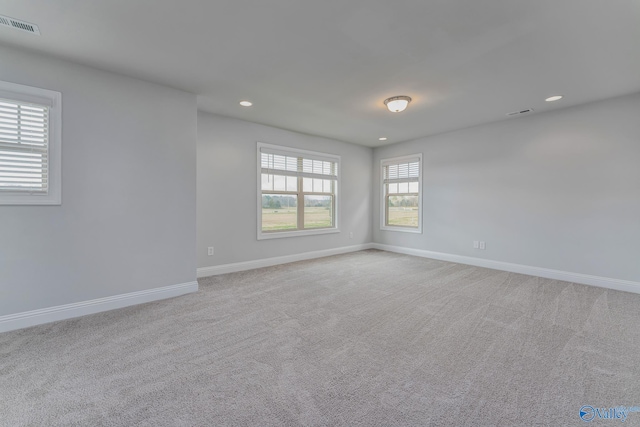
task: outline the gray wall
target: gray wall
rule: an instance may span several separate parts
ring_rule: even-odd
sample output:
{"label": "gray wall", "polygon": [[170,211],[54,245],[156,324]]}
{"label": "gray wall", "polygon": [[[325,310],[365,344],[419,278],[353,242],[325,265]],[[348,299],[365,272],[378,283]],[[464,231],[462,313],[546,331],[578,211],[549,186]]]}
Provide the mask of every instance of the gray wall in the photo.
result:
{"label": "gray wall", "polygon": [[[627,280],[640,281],[640,97],[640,93],[617,98],[456,131],[374,150],[374,241],[379,243],[481,258]],[[418,152],[424,153],[423,183],[424,229],[421,235],[379,230],[379,206],[380,200],[379,159]],[[485,251],[472,249],[472,240],[484,240],[488,244]]]}
{"label": "gray wall", "polygon": [[[449,253],[629,280],[640,280],[637,244],[640,240],[640,94],[480,126],[374,150],[333,140],[309,136],[242,121],[196,112],[196,96],[173,89],[31,53],[0,47],[0,79],[63,92],[63,204],[59,206],[0,206],[0,316],[20,312],[193,281],[197,268],[342,247],[371,242]],[[256,236],[256,141],[342,155],[340,228],[342,233],[257,241]],[[423,152],[424,156],[424,232],[420,235],[379,231],[379,158]],[[472,240],[486,240],[487,251],[473,250]],[[196,256],[196,139],[197,143],[197,252]],[[234,210],[218,205],[217,200],[231,201]],[[215,256],[206,255],[206,246],[216,247]]]}
{"label": "gray wall", "polygon": [[[354,245],[371,242],[371,173],[372,149],[328,139],[310,136],[235,119],[198,112],[198,181],[197,196],[198,204],[197,249],[199,267],[205,267]],[[256,236],[257,206],[257,172],[256,145],[257,141],[274,144],[341,155],[341,171],[339,221],[340,233],[264,240],[258,241]],[[215,246],[215,256],[207,256],[207,246]],[[348,237],[349,231],[354,233],[353,240]],[[220,204],[221,199],[231,205]]]}
{"label": "gray wall", "polygon": [[63,112],[62,206],[0,206],[0,315],[4,315],[136,291],[195,281],[196,154],[197,112],[196,96],[162,86],[0,46],[0,79],[62,92]]}

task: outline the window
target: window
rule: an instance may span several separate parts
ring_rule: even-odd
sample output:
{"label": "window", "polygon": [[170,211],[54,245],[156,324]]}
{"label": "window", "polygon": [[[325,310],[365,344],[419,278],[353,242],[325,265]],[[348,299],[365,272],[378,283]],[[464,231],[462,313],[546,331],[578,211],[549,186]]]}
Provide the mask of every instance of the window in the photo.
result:
{"label": "window", "polygon": [[0,205],[55,205],[61,203],[61,94],[57,92],[0,81]]}
{"label": "window", "polygon": [[338,232],[337,221],[339,173],[340,156],[338,156],[266,144],[258,143],[258,239],[265,239],[281,237]]}
{"label": "window", "polygon": [[421,172],[422,154],[381,160],[382,192],[381,229],[421,233],[422,229],[421,212]]}

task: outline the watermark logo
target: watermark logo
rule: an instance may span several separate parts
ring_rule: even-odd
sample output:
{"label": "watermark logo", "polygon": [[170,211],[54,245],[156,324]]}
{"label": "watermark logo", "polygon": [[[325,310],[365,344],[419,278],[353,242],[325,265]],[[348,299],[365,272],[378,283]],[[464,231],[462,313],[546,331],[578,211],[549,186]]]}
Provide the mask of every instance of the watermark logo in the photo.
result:
{"label": "watermark logo", "polygon": [[592,421],[594,419],[595,415],[595,411],[593,407],[591,406],[586,405],[580,408],[580,417],[583,421],[588,422]]}
{"label": "watermark logo", "polygon": [[640,407],[636,406],[629,407],[621,406],[606,408],[597,408],[589,405],[585,405],[580,408],[579,413],[580,418],[585,422],[590,422],[596,419],[614,420],[618,420],[622,422],[625,422],[629,414],[635,412],[640,412]]}

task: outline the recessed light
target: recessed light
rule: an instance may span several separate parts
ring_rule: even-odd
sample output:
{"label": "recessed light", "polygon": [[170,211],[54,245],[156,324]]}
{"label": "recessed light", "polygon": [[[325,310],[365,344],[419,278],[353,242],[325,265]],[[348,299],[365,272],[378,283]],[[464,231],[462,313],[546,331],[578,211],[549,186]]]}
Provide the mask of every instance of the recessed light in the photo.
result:
{"label": "recessed light", "polygon": [[249,107],[253,105],[252,102],[248,101],[240,101],[239,103],[240,105],[245,107]]}
{"label": "recessed light", "polygon": [[550,102],[556,101],[561,99],[564,97],[560,95],[555,95],[557,96],[552,96],[545,99],[545,101]]}
{"label": "recessed light", "polygon": [[378,138],[380,141],[386,141],[387,139],[387,137],[382,137]]}

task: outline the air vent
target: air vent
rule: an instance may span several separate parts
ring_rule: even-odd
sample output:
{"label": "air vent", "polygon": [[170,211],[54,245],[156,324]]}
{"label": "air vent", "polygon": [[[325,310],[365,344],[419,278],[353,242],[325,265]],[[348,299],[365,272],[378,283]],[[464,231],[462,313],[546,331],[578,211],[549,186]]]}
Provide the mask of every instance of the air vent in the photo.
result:
{"label": "air vent", "polygon": [[531,108],[528,109],[521,110],[519,111],[512,112],[505,114],[508,116],[513,116],[525,114],[535,111]]}
{"label": "air vent", "polygon": [[0,24],[11,28],[27,32],[34,34],[40,35],[39,29],[37,25],[5,16],[0,15]]}

